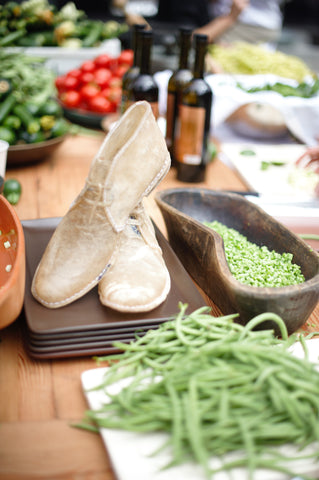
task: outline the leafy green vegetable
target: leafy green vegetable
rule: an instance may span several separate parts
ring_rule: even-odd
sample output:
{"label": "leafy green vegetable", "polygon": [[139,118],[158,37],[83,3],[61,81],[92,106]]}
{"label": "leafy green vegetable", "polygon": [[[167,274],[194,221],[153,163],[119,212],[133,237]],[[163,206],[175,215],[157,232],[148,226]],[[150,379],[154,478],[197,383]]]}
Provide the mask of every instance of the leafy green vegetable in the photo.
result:
{"label": "leafy green vegetable", "polygon": [[[304,447],[319,440],[318,422],[319,418],[319,374],[314,365],[304,359],[293,357],[287,350],[298,338],[306,352],[306,346],[302,337],[292,336],[288,339],[286,327],[282,319],[273,313],[264,313],[253,318],[245,327],[234,322],[235,315],[214,318],[209,313],[209,307],[204,307],[186,315],[187,305],[180,305],[180,312],[172,321],[164,322],[157,330],[149,330],[144,336],[129,344],[115,342],[115,346],[123,350],[122,354],[97,358],[97,362],[108,361],[110,366],[101,383],[94,389],[103,391],[107,398],[100,409],[86,411],[86,420],[76,426],[92,430],[103,427],[143,432],[161,431],[169,433],[168,441],[162,446],[171,452],[172,460],[165,468],[193,460],[201,464],[208,478],[212,478],[215,473],[237,467],[247,467],[250,480],[258,468],[285,473],[294,477],[294,467],[288,465],[294,458],[286,456],[278,447],[287,443],[294,444],[298,452],[296,456],[302,457]],[[276,339],[271,330],[253,330],[267,320],[271,320],[280,327],[283,340]],[[129,379],[118,393],[111,390],[110,386],[124,379]],[[214,456],[221,457],[221,466],[210,467],[209,459]],[[240,456],[228,461],[222,458],[226,453],[240,451]],[[309,458],[315,462],[319,455],[316,448]]]}
{"label": "leafy green vegetable", "polygon": [[261,163],[261,170],[267,170],[269,167],[274,166],[284,166],[285,164],[285,162],[283,161],[275,161],[277,160],[269,161],[263,160]]}
{"label": "leafy green vegetable", "polygon": [[270,251],[266,246],[259,246],[251,242],[243,235],[236,230],[228,227],[217,221],[205,222],[203,223],[214,230],[222,236],[224,243],[225,253],[229,268],[231,272],[237,280],[244,284],[259,287],[280,287],[299,284],[305,281],[304,277],[301,272],[300,266],[292,263],[293,255],[289,253],[280,254],[274,251]]}
{"label": "leafy green vegetable", "polygon": [[292,96],[306,98],[310,98],[318,94],[319,88],[319,79],[317,78],[310,83],[302,82],[294,86],[289,85],[279,82],[272,84],[265,84],[264,86],[247,88],[243,86],[239,83],[237,83],[237,87],[249,93],[254,93],[264,91],[270,91],[275,92],[279,94],[284,97]]}
{"label": "leafy green vegetable", "polygon": [[25,102],[30,101],[39,105],[44,103],[51,97],[55,95],[55,87],[54,82],[55,76],[54,72],[44,66],[45,60],[44,58],[28,56],[23,53],[11,53],[0,50],[0,77],[4,77],[12,83],[13,90],[11,93],[18,102]]}
{"label": "leafy green vegetable", "polygon": [[256,152],[254,150],[250,149],[245,149],[241,151],[240,150],[240,155],[247,156],[255,156],[256,154]]}
{"label": "leafy green vegetable", "polygon": [[26,47],[55,46],[62,47],[71,43],[74,47],[74,42],[78,48],[99,45],[104,39],[115,38],[129,29],[126,23],[120,23],[113,20],[104,21],[89,19],[84,11],[77,8],[74,2],[68,2],[59,10],[55,5],[46,0],[26,0],[19,3],[9,1],[2,6],[0,4],[0,45],[5,46],[22,46]]}

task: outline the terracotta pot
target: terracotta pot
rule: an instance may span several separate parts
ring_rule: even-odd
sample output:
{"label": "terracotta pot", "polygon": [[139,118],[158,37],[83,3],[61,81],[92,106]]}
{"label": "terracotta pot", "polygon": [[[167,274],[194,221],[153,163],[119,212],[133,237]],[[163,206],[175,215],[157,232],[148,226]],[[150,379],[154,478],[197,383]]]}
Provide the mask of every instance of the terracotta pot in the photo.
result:
{"label": "terracotta pot", "polygon": [[4,328],[17,319],[22,309],[24,299],[25,283],[25,245],[23,228],[14,207],[0,194],[0,228],[1,232],[0,239],[0,328]]}

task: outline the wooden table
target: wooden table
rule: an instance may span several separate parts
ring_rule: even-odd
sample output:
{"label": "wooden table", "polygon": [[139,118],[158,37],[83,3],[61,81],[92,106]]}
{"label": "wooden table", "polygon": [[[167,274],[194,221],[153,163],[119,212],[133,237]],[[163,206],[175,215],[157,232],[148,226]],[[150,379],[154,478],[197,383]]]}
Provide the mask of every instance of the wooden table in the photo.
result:
{"label": "wooden table", "polygon": [[[81,389],[80,376],[84,370],[97,367],[95,361],[89,357],[55,360],[35,360],[29,357],[24,347],[23,334],[24,319],[22,314],[13,324],[0,332],[0,480],[37,480],[41,479],[56,480],[115,480],[109,460],[99,435],[76,429],[69,426],[72,422],[81,420],[87,405]],[[91,136],[78,136],[68,138],[49,159],[36,165],[7,170],[6,178],[16,178],[21,182],[23,190],[22,196],[16,210],[21,220],[59,216],[63,216],[73,200],[83,186],[90,164],[104,137],[102,133]],[[217,159],[209,165],[206,182],[202,186],[218,189],[245,190],[245,186],[235,173]],[[164,223],[152,195],[147,201],[147,210],[161,230],[165,233]],[[305,331],[319,330],[319,308],[318,306],[304,326]],[[158,188],[161,189],[183,185],[175,180],[175,172],[173,168]]]}

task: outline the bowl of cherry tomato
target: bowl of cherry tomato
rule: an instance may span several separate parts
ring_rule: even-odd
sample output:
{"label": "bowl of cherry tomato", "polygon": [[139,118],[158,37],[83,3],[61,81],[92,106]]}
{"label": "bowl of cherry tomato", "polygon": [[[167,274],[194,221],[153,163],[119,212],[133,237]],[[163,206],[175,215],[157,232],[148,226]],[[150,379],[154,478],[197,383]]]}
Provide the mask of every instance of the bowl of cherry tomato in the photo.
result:
{"label": "bowl of cherry tomato", "polygon": [[121,101],[122,93],[122,79],[125,73],[133,64],[133,50],[127,49],[122,51],[120,55],[116,57],[112,57],[107,54],[101,54],[93,59],[84,61],[79,67],[71,70],[65,74],[57,77],[55,81],[55,85],[58,93],[58,98],[64,110],[65,117],[71,121],[88,127],[101,128],[101,123],[104,117],[117,112]]}

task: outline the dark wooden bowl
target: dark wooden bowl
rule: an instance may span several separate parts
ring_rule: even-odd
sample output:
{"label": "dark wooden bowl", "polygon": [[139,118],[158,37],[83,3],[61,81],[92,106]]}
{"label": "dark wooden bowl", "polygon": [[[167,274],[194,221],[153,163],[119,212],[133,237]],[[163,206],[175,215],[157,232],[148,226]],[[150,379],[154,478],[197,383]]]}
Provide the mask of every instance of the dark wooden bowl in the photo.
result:
{"label": "dark wooden bowl", "polygon": [[[169,241],[184,266],[195,281],[220,309],[224,314],[239,313],[239,321],[244,324],[256,315],[265,312],[277,313],[285,322],[289,333],[292,333],[304,324],[316,306],[319,299],[319,256],[300,238],[257,206],[240,195],[197,188],[178,188],[160,191],[154,196],[165,221]],[[265,245],[270,249],[280,253],[289,252],[293,254],[293,261],[300,266],[306,280],[303,284],[277,288],[248,286],[237,281],[230,271],[226,259],[222,237],[210,228],[204,226],[202,222],[218,221],[246,236],[248,240],[260,246]],[[265,322],[261,328],[274,328],[278,332],[273,322]]]}

